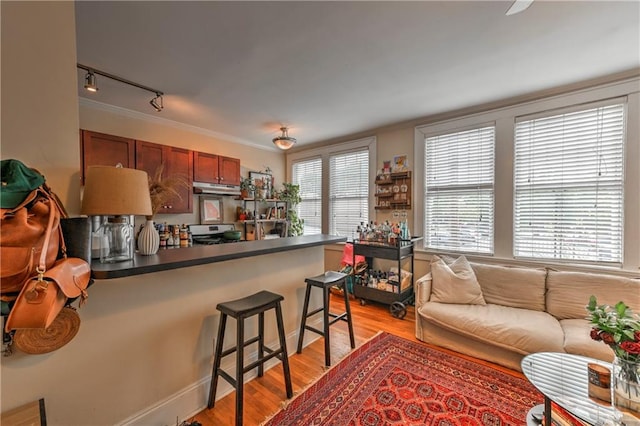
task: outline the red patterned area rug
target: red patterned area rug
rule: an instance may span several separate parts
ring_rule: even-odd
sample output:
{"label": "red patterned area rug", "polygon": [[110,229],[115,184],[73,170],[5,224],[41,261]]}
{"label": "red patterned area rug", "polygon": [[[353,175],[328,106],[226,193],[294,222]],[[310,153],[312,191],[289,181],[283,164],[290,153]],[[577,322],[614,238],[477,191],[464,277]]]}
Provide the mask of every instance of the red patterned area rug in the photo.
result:
{"label": "red patterned area rug", "polygon": [[423,344],[385,333],[380,333],[348,355],[303,392],[290,401],[288,405],[263,423],[270,426],[291,425],[363,425],[370,426],[387,425],[490,426],[526,424],[526,414],[530,408],[542,402],[542,397],[527,380],[454,355],[433,349]]}

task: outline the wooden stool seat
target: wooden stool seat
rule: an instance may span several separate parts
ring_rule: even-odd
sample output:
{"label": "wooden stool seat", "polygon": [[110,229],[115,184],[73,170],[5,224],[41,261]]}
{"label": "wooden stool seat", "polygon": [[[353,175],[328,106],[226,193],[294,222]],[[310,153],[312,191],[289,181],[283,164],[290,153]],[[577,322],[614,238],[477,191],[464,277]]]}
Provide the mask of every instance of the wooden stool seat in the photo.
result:
{"label": "wooden stool seat", "polygon": [[[346,279],[348,275],[338,272],[332,271],[328,271],[323,274],[305,279],[306,285],[305,297],[297,348],[297,353],[300,354],[302,350],[304,331],[307,330],[320,334],[324,339],[325,363],[326,367],[331,365],[330,354],[330,326],[339,321],[346,321],[348,325],[351,348],[355,348],[355,340],[350,309],[348,290],[346,284]],[[338,314],[329,311],[330,305],[329,306],[330,289],[333,287],[342,287],[343,291],[345,307],[345,312]],[[311,287],[317,287],[322,289],[323,295],[323,303],[321,307],[309,312],[309,303]],[[319,330],[306,324],[307,318],[321,312],[323,313],[323,330]]]}
{"label": "wooden stool seat", "polygon": [[[265,362],[275,357],[282,362],[284,375],[287,399],[293,396],[282,314],[280,302],[284,300],[283,296],[267,291],[262,291],[243,298],[218,304],[216,308],[221,313],[215,350],[214,361],[208,404],[209,408],[214,408],[218,377],[222,377],[236,389],[236,425],[243,425],[243,392],[244,374],[257,367],[259,377],[263,376]],[[264,345],[264,313],[271,309],[275,309],[280,347],[276,349],[272,349]],[[235,318],[237,322],[236,345],[229,349],[223,351],[223,347],[227,316]],[[258,335],[245,341],[244,332],[244,319],[258,314]],[[236,352],[236,367],[235,378],[221,368],[221,358]],[[258,343],[258,359],[245,367],[244,363],[244,347],[254,343]]]}

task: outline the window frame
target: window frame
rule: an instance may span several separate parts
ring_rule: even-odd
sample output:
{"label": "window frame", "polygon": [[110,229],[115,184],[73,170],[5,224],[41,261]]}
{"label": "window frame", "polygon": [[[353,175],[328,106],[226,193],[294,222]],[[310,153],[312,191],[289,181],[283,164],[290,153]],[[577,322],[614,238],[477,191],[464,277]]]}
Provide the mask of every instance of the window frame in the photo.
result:
{"label": "window frame", "polygon": [[[540,96],[533,100],[514,99],[511,105],[491,109],[490,105],[479,112],[469,114],[462,110],[439,116],[433,120],[414,127],[414,159],[424,158],[424,137],[428,134],[441,133],[468,126],[478,125],[484,122],[495,122],[496,126],[494,236],[494,256],[468,255],[470,259],[483,262],[530,266],[555,265],[588,271],[608,270],[625,272],[637,275],[640,269],[640,168],[636,166],[640,161],[640,120],[633,117],[640,117],[640,78],[636,76],[618,81],[550,96]],[[590,264],[586,265],[574,262],[546,261],[515,259],[513,253],[514,217],[514,185],[515,123],[516,117],[543,113],[564,108],[578,107],[585,104],[608,100],[614,98],[626,98],[627,107],[624,170],[623,259],[621,267]],[[415,184],[414,235],[424,235],[424,161],[415,161]],[[430,254],[436,252],[417,247],[418,251]]]}
{"label": "window frame", "polygon": [[[516,144],[518,124],[542,119],[553,118],[574,113],[579,113],[603,107],[611,107],[620,105],[622,109],[622,146],[620,147],[622,160],[621,164],[616,163],[621,169],[621,175],[619,180],[613,181],[620,184],[620,197],[621,209],[619,218],[621,227],[619,238],[621,257],[624,251],[624,213],[625,187],[624,181],[626,160],[625,144],[626,138],[626,124],[628,115],[627,108],[627,99],[622,97],[573,106],[544,112],[516,117],[514,124],[514,174],[513,178],[514,190],[514,196],[513,215],[514,219],[513,242],[513,258],[544,262],[580,263],[619,267],[622,265],[622,260],[588,260],[573,258],[564,258],[560,257],[552,258],[541,256],[539,252],[533,255],[516,254],[517,244],[516,246],[517,236],[516,231],[518,226],[516,222],[517,198],[516,175],[517,159]],[[556,192],[568,188],[560,182],[555,181],[548,187]],[[563,242],[568,236],[568,232],[561,232],[558,241]],[[561,227],[567,223],[559,220],[552,223],[554,227]],[[526,159],[523,166],[538,164]],[[605,190],[613,184],[605,181],[603,185]],[[566,249],[561,247],[559,253],[564,257]],[[586,183],[583,178],[579,181],[579,187]],[[529,191],[535,191],[535,186],[529,185]],[[569,214],[567,210],[562,209],[563,215]],[[576,169],[576,164],[571,164],[571,169]],[[564,200],[564,196],[560,196],[558,200]],[[593,186],[586,186],[587,191]],[[524,250],[526,246],[522,246],[520,250]],[[526,185],[520,190],[525,191]],[[539,216],[534,219],[540,221]]]}
{"label": "window frame", "polygon": [[369,180],[368,203],[368,216],[370,219],[375,217],[375,198],[372,189],[376,174],[377,154],[377,139],[374,135],[360,139],[302,150],[298,150],[286,153],[286,169],[287,181],[292,180],[293,168],[293,163],[320,157],[322,160],[322,234],[328,234],[330,228],[329,205],[330,182],[329,179],[329,160],[332,155],[346,153],[360,150],[367,149],[369,153],[368,176]]}
{"label": "window frame", "polygon": [[[495,207],[495,159],[496,141],[495,122],[484,122],[471,126],[467,126],[450,130],[445,132],[440,132],[424,135],[423,143],[425,148],[425,155],[421,158],[425,165],[427,160],[426,155],[427,139],[435,137],[444,136],[488,128],[493,128],[493,144],[492,148],[493,168],[492,173],[493,179],[490,185],[486,184],[472,184],[466,185],[469,190],[472,186],[484,189],[490,189],[492,193],[492,206],[491,210],[493,214],[492,220],[490,241],[490,252],[478,252],[470,250],[451,250],[451,252],[473,254],[489,256],[493,255],[494,249]],[[427,196],[428,191],[423,187],[424,200],[421,206],[424,210],[423,221],[423,226],[426,226],[427,220],[426,208]],[[425,250],[432,250],[437,251],[438,249],[428,246],[427,234],[425,229],[422,245]],[[426,186],[427,173],[425,169],[423,176],[423,184]],[[450,188],[444,192],[453,192],[457,190]]]}
{"label": "window frame", "polygon": [[[302,163],[313,162],[320,160],[320,173],[322,170],[322,158],[318,156],[314,156],[316,157],[311,157],[297,160],[291,163],[290,181],[294,184],[294,169],[295,165]],[[320,228],[318,232],[319,233],[322,233],[322,220],[323,216],[322,212],[323,190],[323,182],[322,175],[320,177],[320,188],[321,188],[319,200],[320,202]],[[305,201],[301,189],[301,196],[302,200],[296,207],[297,213],[301,219],[305,219],[300,214],[300,209],[303,202]],[[304,231],[303,235],[313,235],[318,233],[311,234],[306,233],[307,228],[305,223]]]}

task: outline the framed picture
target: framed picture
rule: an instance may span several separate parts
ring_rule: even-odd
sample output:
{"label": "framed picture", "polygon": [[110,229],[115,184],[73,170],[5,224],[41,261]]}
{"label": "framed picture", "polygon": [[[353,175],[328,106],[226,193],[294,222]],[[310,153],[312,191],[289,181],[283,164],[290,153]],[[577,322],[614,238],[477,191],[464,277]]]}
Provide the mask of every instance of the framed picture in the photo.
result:
{"label": "framed picture", "polygon": [[206,224],[223,223],[223,205],[221,197],[211,196],[200,196],[200,224]]}
{"label": "framed picture", "polygon": [[249,172],[249,177],[255,186],[255,198],[270,198],[272,191],[272,175],[270,174],[259,172]]}
{"label": "framed picture", "polygon": [[398,155],[393,157],[393,172],[398,172],[407,171],[409,166],[408,163],[407,155]]}

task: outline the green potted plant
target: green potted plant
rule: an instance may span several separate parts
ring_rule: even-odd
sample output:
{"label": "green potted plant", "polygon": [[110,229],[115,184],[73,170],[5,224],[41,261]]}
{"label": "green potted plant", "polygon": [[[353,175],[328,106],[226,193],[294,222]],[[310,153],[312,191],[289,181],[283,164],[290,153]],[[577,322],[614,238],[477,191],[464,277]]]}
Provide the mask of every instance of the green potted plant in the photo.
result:
{"label": "green potted plant", "polygon": [[255,186],[250,178],[248,178],[240,177],[240,182],[241,198],[245,199],[250,198],[252,197],[255,190]]}
{"label": "green potted plant", "polygon": [[298,236],[303,234],[304,230],[304,220],[299,217],[297,213],[296,207],[302,200],[300,193],[300,189],[299,185],[285,182],[283,185],[283,189],[279,194],[278,198],[283,201],[287,201],[287,216],[289,223],[287,236]]}

